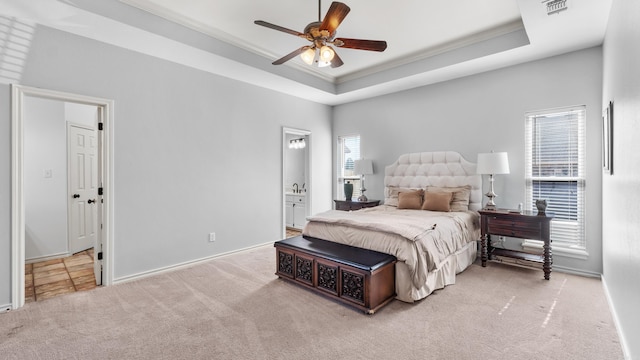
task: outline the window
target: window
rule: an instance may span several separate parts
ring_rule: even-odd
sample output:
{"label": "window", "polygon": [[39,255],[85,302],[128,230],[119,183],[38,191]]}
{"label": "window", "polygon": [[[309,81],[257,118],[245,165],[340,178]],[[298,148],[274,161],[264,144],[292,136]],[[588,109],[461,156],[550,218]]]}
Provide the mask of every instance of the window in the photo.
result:
{"label": "window", "polygon": [[352,198],[357,198],[360,194],[360,177],[354,173],[354,161],[360,159],[360,135],[353,135],[351,136],[342,136],[338,138],[338,167],[337,172],[338,176],[337,183],[337,193],[338,199],[344,199],[344,184],[346,180],[354,184],[353,189],[353,194]]}
{"label": "window", "polygon": [[585,121],[586,113],[585,106],[526,114],[525,139],[526,182],[525,199],[525,209],[536,211],[535,199],[547,199],[547,210],[555,215],[551,223],[551,238],[555,250],[582,250],[581,254],[585,254],[586,244],[584,233],[585,177]]}

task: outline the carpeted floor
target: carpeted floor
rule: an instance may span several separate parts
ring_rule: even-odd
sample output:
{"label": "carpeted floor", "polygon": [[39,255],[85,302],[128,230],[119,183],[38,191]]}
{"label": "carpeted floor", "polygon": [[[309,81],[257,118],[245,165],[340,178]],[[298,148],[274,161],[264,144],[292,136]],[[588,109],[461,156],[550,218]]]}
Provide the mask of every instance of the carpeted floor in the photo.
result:
{"label": "carpeted floor", "polygon": [[542,272],[491,262],[486,269],[475,264],[459,275],[457,283],[433,294],[420,302],[412,304],[394,301],[371,317],[275,277],[275,249],[270,245],[251,250],[223,257],[190,268],[131,282],[27,304],[24,308],[0,315],[0,358],[6,359],[390,359],[623,359],[621,348],[600,280],[555,272],[549,281],[542,280]]}

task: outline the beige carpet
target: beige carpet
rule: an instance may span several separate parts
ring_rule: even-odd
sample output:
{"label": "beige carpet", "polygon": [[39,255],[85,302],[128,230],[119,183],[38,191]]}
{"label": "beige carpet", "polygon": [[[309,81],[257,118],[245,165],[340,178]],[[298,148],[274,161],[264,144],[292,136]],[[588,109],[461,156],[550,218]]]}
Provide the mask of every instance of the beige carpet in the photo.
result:
{"label": "beige carpet", "polygon": [[460,275],[456,284],[439,291],[420,302],[410,305],[395,300],[371,317],[275,277],[275,250],[271,245],[216,259],[204,264],[137,281],[27,304],[24,308],[0,315],[0,359],[381,359],[623,359],[621,349],[600,280],[554,272],[550,281],[542,281],[542,272],[494,263],[485,268],[473,265]]}

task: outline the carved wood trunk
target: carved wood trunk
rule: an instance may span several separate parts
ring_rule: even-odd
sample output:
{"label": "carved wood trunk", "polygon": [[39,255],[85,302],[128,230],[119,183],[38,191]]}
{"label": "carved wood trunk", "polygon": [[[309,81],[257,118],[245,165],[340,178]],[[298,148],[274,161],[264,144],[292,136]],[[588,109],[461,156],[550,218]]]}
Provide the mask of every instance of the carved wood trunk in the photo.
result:
{"label": "carved wood trunk", "polygon": [[372,314],[395,298],[395,264],[397,260],[394,256],[374,251],[331,242],[314,238],[299,236],[276,242],[276,274],[281,278],[304,286],[312,290],[364,311],[365,313]]}

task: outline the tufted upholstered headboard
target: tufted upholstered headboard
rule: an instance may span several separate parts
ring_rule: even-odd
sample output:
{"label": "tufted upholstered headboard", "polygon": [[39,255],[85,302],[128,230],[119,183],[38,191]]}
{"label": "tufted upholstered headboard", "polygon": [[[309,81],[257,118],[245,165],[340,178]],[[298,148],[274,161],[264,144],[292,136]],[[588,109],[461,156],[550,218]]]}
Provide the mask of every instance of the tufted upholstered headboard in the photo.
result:
{"label": "tufted upholstered headboard", "polygon": [[465,160],[459,153],[452,151],[430,152],[413,153],[401,155],[395,163],[385,167],[385,176],[384,180],[386,201],[391,192],[388,187],[423,188],[427,186],[452,187],[470,185],[471,189],[469,209],[478,211],[482,208],[482,176],[476,173],[476,164]]}

